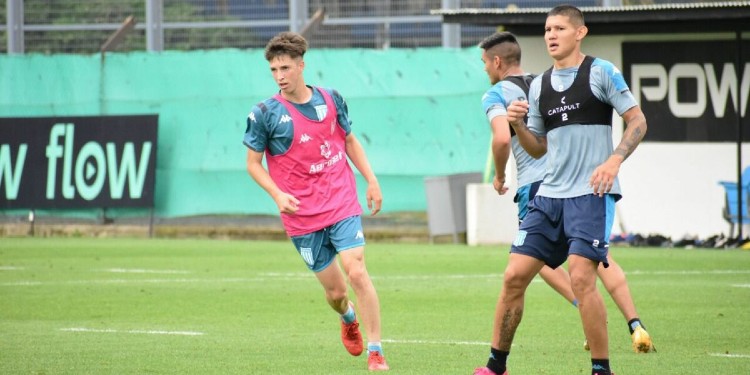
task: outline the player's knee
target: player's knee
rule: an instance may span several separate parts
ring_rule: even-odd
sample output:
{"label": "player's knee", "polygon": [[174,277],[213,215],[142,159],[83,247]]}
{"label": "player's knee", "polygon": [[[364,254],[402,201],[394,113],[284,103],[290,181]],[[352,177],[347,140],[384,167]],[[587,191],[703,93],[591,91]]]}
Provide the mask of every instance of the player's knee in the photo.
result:
{"label": "player's knee", "polygon": [[535,275],[530,275],[526,273],[513,268],[507,268],[504,273],[504,288],[507,289],[518,290],[522,291],[526,289],[531,279]]}
{"label": "player's knee", "polygon": [[575,295],[578,296],[591,292],[596,289],[596,278],[591,275],[583,274],[579,272],[577,273],[571,273],[570,276],[571,283],[571,287]]}
{"label": "player's knee", "polygon": [[366,282],[369,276],[363,264],[359,264],[359,265],[349,268],[347,274],[349,281],[352,285],[360,285]]}

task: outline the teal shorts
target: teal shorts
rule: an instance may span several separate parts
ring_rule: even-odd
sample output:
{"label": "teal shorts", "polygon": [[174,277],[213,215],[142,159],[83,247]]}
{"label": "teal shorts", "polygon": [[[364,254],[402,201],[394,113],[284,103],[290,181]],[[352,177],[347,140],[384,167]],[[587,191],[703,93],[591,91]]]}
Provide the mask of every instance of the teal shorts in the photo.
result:
{"label": "teal shorts", "polygon": [[317,231],[304,235],[291,237],[292,241],[308,268],[314,272],[320,272],[329,266],[334,260],[337,254],[342,251],[366,245],[361,221],[361,217],[357,215],[342,220],[332,225]]}

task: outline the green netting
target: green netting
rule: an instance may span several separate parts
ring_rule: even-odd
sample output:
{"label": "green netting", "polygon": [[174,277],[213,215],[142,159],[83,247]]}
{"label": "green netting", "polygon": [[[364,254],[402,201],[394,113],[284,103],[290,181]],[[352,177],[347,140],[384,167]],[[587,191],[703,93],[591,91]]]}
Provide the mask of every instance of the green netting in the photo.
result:
{"label": "green netting", "polygon": [[[273,94],[276,88],[261,50],[219,50],[215,51],[109,54],[104,59],[99,55],[0,55],[0,116],[13,117],[136,114],[159,113],[159,128],[156,185],[156,215],[162,217],[209,214],[275,214],[276,207],[269,197],[248,176],[245,167],[245,148],[242,144],[246,117],[252,105]],[[306,57],[306,81],[310,84],[336,88],[347,99],[355,133],[364,145],[384,193],[384,211],[426,210],[423,177],[484,170],[490,131],[481,108],[481,97],[489,84],[476,48],[462,49],[434,49],[405,50],[311,50]]]}

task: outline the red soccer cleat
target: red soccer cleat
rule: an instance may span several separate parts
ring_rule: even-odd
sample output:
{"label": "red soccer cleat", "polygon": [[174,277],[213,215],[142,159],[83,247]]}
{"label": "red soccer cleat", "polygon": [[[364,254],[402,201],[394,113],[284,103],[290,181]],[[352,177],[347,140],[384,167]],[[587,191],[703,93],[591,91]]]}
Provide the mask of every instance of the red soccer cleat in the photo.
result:
{"label": "red soccer cleat", "polygon": [[376,351],[371,351],[368,356],[368,371],[386,371],[390,369],[385,359],[380,352]]}
{"label": "red soccer cleat", "polygon": [[363,339],[361,334],[359,330],[359,323],[355,320],[354,322],[347,324],[342,321],[341,326],[341,336],[342,342],[347,351],[352,355],[357,356],[361,355],[364,349],[363,346]]}

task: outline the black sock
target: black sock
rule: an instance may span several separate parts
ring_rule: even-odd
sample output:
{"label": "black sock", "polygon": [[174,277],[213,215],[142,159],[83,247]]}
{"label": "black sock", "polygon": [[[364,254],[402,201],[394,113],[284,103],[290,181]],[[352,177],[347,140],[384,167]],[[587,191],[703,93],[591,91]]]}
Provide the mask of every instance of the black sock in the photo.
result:
{"label": "black sock", "polygon": [[498,375],[502,375],[506,370],[506,365],[507,357],[510,353],[507,351],[503,351],[491,348],[491,353],[489,359],[487,363],[487,367]]}
{"label": "black sock", "polygon": [[611,375],[609,363],[609,359],[595,359],[591,358],[592,366],[592,375]]}
{"label": "black sock", "polygon": [[639,318],[635,318],[628,321],[628,327],[631,335],[633,334],[635,327],[637,327],[639,324],[644,330],[646,329],[642,322],[641,322]]}

